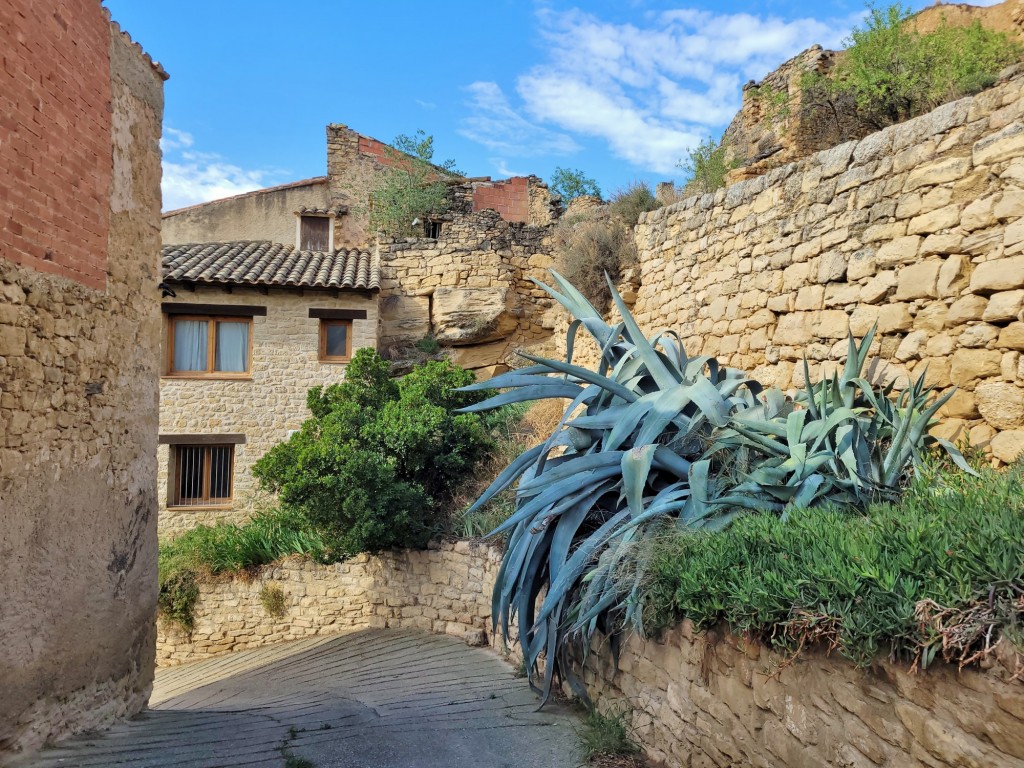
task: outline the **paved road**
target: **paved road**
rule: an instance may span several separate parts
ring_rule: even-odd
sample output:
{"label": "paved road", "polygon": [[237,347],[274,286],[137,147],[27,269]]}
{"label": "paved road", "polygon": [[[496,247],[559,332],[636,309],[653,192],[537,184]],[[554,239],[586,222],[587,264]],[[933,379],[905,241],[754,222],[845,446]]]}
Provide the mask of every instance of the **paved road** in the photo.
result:
{"label": "paved road", "polygon": [[16,768],[107,768],[112,765],[145,768],[285,768],[287,757],[303,758],[316,768],[569,768],[579,764],[573,714],[553,704],[536,713],[537,701],[524,681],[514,677],[513,668],[486,649],[469,648],[455,639],[410,631],[373,630],[275,645],[158,671],[150,711],[101,734],[69,740],[29,761],[15,763]]}

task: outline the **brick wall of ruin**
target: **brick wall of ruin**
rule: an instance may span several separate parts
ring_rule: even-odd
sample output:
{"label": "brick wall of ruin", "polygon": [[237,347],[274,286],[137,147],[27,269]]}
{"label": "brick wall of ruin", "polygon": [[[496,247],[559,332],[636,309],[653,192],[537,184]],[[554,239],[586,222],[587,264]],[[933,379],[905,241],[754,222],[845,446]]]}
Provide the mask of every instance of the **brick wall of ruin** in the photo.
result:
{"label": "brick wall of ruin", "polygon": [[[228,507],[190,508],[168,508],[169,445],[161,445],[156,453],[159,472],[158,496],[160,505],[159,526],[161,534],[180,532],[201,523],[246,519],[261,502],[250,469],[253,463],[310,417],[305,403],[309,387],[342,382],[345,365],[319,361],[319,319],[309,317],[310,308],[365,310],[367,318],[353,320],[352,352],[362,347],[375,347],[378,322],[376,296],[354,292],[304,291],[272,289],[267,293],[235,286],[230,293],[216,288],[178,289],[174,303],[255,305],[266,308],[266,316],[253,316],[251,378],[241,380],[165,377],[161,379],[160,435],[183,434],[243,434],[247,442],[235,446],[234,471],[234,502]],[[167,319],[165,315],[160,359],[166,370]]]}
{"label": "brick wall of ruin", "polygon": [[[829,374],[845,361],[847,329],[859,337],[879,323],[868,374],[876,380],[904,382],[927,371],[927,381],[945,392],[955,385],[959,390],[941,411],[943,435],[987,450],[1007,462],[1024,448],[1024,77],[1018,77],[973,97],[950,103],[926,115],[706,195],[691,198],[642,216],[636,231],[640,283],[633,312],[644,331],[678,329],[691,354],[711,354],[766,384],[791,389],[804,384],[802,360],[806,352],[812,378]],[[580,346],[577,359],[592,359],[593,351]]]}
{"label": "brick wall of ruin", "polygon": [[110,22],[98,2],[15,2],[0,4],[0,31],[7,63],[0,71],[0,176],[0,422],[0,580],[5,588],[0,613],[0,752],[23,750],[139,712],[149,697],[154,659],[157,555],[155,481],[156,477],[158,304],[162,72]]}
{"label": "brick wall of ruin", "polygon": [[[792,663],[756,643],[718,632],[695,632],[687,621],[658,640],[629,637],[615,669],[607,650],[596,643],[582,674],[601,709],[630,709],[636,737],[647,755],[663,764],[693,767],[734,765],[805,768],[964,768],[1011,768],[1024,760],[1024,687],[997,661],[989,671],[962,670],[937,664],[919,674],[882,661],[864,670],[841,658],[808,652]],[[491,633],[491,597],[501,553],[483,543],[449,542],[427,551],[399,551],[375,557],[361,556],[327,567],[292,558],[262,571],[255,579],[226,579],[201,585],[192,634],[161,621],[157,663],[167,666],[292,639],[372,628],[413,628],[454,636],[507,654],[502,638]],[[259,595],[270,584],[284,593],[284,613],[271,617]],[[519,660],[518,645],[512,645],[511,660]]]}

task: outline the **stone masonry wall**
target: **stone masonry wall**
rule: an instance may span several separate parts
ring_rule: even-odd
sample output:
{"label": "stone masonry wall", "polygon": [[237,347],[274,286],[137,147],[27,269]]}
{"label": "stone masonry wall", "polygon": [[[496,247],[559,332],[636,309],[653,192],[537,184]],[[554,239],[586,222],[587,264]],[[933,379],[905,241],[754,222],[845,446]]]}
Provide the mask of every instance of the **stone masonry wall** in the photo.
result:
{"label": "stone masonry wall", "polygon": [[645,331],[669,327],[679,330],[692,353],[716,355],[723,362],[751,372],[760,381],[787,389],[803,385],[802,355],[807,354],[813,378],[840,367],[845,357],[847,328],[860,337],[877,321],[879,331],[870,372],[875,379],[904,381],[927,370],[927,381],[945,391],[955,384],[960,390],[943,409],[943,435],[989,449],[997,458],[1008,462],[1024,448],[1024,146],[1024,77],[1018,76],[976,96],[949,103],[927,115],[773,170],[762,176],[643,215],[636,230],[640,283],[634,314]]}
{"label": "stone masonry wall", "polygon": [[[493,644],[490,635],[491,590],[500,564],[500,552],[482,543],[448,542],[426,551],[398,551],[375,557],[361,555],[339,564],[322,566],[295,557],[263,570],[255,580],[231,579],[201,584],[194,628],[190,634],[161,619],[157,656],[158,666],[170,666],[227,652],[311,636],[370,628],[415,628],[462,638],[472,645]],[[277,617],[268,614],[260,599],[261,589],[272,584],[281,589],[285,597],[285,613]]]}
{"label": "stone masonry wall", "polygon": [[[809,652],[791,664],[760,645],[718,632],[696,633],[687,621],[658,640],[628,639],[616,669],[598,642],[583,671],[589,690],[603,710],[625,706],[632,710],[636,736],[647,755],[667,766],[745,766],[807,768],[1012,768],[1024,759],[1024,686],[999,665],[986,672],[936,666],[916,674],[887,663],[860,670],[844,660]],[[267,569],[253,580],[227,580],[201,585],[195,627],[191,635],[161,621],[157,664],[170,665],[292,639],[369,628],[415,628],[460,637],[473,645],[485,644],[505,654],[503,639],[491,635],[490,598],[501,554],[483,543],[448,542],[428,552],[396,552],[373,558],[362,556],[328,567],[292,559]],[[271,583],[282,591],[286,608],[280,617],[269,616],[260,599],[260,592]],[[519,658],[517,645],[510,656]]]}
{"label": "stone masonry wall", "polygon": [[[253,317],[251,379],[208,379],[164,377],[161,382],[160,434],[244,434],[247,442],[235,446],[234,483],[234,503],[228,508],[168,508],[169,447],[161,444],[157,457],[159,470],[160,534],[175,532],[223,519],[242,520],[260,503],[250,469],[253,463],[275,444],[286,439],[290,430],[298,429],[309,416],[305,401],[309,387],[342,382],[345,365],[319,361],[319,320],[309,317],[309,308],[366,310],[366,320],[353,320],[353,352],[362,347],[375,347],[378,321],[376,295],[358,293],[270,289],[266,295],[255,289],[233,287],[231,294],[220,289],[197,287],[194,292],[179,288],[174,303],[235,304],[266,306],[267,315]],[[167,320],[165,315],[161,362],[166,366]]]}
{"label": "stone masonry wall", "polygon": [[531,277],[543,278],[552,262],[549,228],[510,224],[493,210],[457,215],[452,222],[446,222],[440,240],[423,239],[380,246],[382,280],[381,291],[381,348],[413,342],[432,332],[443,344],[452,346],[452,359],[458,364],[488,375],[518,346],[528,346],[549,337],[552,329],[544,316],[552,301],[530,281]]}
{"label": "stone masonry wall", "polygon": [[8,751],[31,750],[75,732],[103,726],[142,710],[150,694],[154,660],[157,562],[155,479],[158,393],[159,297],[160,138],[163,102],[161,70],[113,24],[98,2],[17,1],[0,4],[0,36],[4,41],[5,66],[0,73],[0,102],[18,105],[0,110],[0,357],[0,580],[4,587],[0,610],[0,764]]}

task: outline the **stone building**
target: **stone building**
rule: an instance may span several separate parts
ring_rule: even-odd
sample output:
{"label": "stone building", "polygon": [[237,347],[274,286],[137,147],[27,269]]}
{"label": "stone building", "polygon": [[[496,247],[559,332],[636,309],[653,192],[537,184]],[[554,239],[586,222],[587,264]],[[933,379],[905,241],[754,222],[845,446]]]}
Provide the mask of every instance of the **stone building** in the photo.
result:
{"label": "stone building", "polygon": [[47,742],[135,714],[147,704],[152,684],[155,648],[157,545],[156,467],[158,372],[154,353],[159,330],[160,137],[165,73],[111,21],[97,0],[8,0],[0,4],[0,115],[0,423],[0,686],[0,764],[11,751],[32,751]]}
{"label": "stone building", "polygon": [[344,366],[356,348],[377,346],[379,274],[378,257],[359,250],[310,251],[267,241],[239,241],[209,244],[165,246],[163,252],[164,286],[160,428],[158,460],[160,531],[179,531],[199,523],[247,516],[258,502],[250,466],[271,447],[284,440],[307,419],[306,397],[309,387],[342,381]]}
{"label": "stone building", "polygon": [[[163,218],[165,300],[161,390],[160,531],[175,532],[202,522],[245,517],[260,504],[250,472],[252,463],[307,419],[306,394],[311,386],[341,381],[348,354],[359,347],[379,347],[385,355],[398,359],[424,336],[434,336],[456,362],[485,378],[501,370],[514,349],[544,340],[552,331],[544,316],[551,302],[529,281],[551,265],[549,231],[561,208],[537,177],[450,179],[450,210],[423,223],[423,237],[371,242],[366,230],[369,193],[401,156],[380,142],[341,125],[327,126],[327,175],[168,212]],[[344,335],[345,353],[334,354],[334,333]]]}

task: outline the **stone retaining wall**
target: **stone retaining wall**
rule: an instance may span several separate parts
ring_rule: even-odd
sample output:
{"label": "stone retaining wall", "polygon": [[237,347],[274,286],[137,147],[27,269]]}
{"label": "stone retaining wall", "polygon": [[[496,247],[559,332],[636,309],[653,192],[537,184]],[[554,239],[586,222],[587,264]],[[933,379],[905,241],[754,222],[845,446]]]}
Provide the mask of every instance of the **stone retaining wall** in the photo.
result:
{"label": "stone retaining wall", "polygon": [[[229,579],[201,584],[194,629],[190,634],[161,620],[157,645],[157,666],[170,666],[228,652],[311,636],[370,628],[413,628],[460,637],[477,646],[490,642],[491,591],[500,561],[500,553],[486,545],[462,541],[446,543],[428,551],[400,551],[376,557],[360,556],[326,567],[294,557],[264,570],[253,580]],[[285,595],[285,609],[280,617],[268,615],[259,594],[268,585],[276,585]]]}
{"label": "stone retaining wall", "polygon": [[[583,676],[602,709],[624,705],[632,711],[637,738],[649,756],[667,766],[741,766],[937,768],[1011,768],[1024,762],[1024,689],[998,661],[990,671],[957,671],[940,665],[916,675],[890,663],[859,670],[841,658],[809,653],[792,664],[758,644],[714,632],[696,633],[686,621],[659,641],[630,638],[622,651],[617,672],[598,644],[588,659]],[[490,635],[490,598],[501,555],[486,545],[462,541],[424,552],[398,552],[379,557],[362,556],[328,567],[294,560],[269,568],[252,581],[230,580],[202,585],[193,634],[162,625],[158,642],[158,665],[170,665],[290,639],[362,629],[412,627],[461,637],[471,644],[503,650],[501,638]],[[260,599],[260,591],[272,582],[286,595],[284,616],[270,617]]]}
{"label": "stone retaining wall", "polygon": [[1024,75],[1019,75],[976,96],[949,103],[926,115],[709,194],[644,214],[637,228],[640,282],[634,313],[641,326],[651,331],[667,327],[680,331],[692,354],[714,354],[724,363],[752,372],[756,379],[788,389],[803,385],[802,356],[808,355],[812,377],[827,375],[845,359],[847,329],[860,337],[877,321],[879,333],[870,374],[877,379],[904,381],[927,370],[927,381],[943,390],[960,388],[942,411],[944,435],[989,448],[998,459],[1010,460],[1024,448],[1024,155]]}

